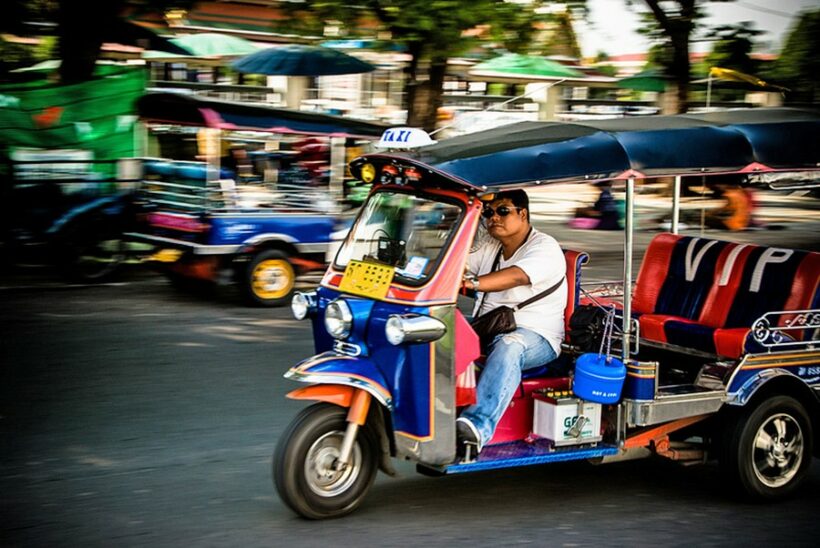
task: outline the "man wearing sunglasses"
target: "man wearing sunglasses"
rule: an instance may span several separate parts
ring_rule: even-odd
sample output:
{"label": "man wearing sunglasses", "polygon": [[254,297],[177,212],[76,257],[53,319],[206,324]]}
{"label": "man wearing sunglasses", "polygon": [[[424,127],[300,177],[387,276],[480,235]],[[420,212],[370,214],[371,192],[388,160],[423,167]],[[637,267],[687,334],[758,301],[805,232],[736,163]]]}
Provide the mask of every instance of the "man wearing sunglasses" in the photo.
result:
{"label": "man wearing sunglasses", "polygon": [[478,292],[472,317],[478,317],[497,307],[506,305],[512,308],[530,298],[545,292],[545,296],[515,312],[516,330],[496,337],[489,346],[485,364],[477,385],[477,402],[463,411],[457,422],[459,454],[464,456],[468,444],[481,449],[492,437],[496,427],[519,385],[522,371],[548,363],[557,358],[564,335],[564,312],[567,297],[565,260],[562,250],[555,239],[531,227],[528,195],[522,190],[514,190],[497,194],[486,204],[482,214],[490,238],[469,256],[464,286]]}

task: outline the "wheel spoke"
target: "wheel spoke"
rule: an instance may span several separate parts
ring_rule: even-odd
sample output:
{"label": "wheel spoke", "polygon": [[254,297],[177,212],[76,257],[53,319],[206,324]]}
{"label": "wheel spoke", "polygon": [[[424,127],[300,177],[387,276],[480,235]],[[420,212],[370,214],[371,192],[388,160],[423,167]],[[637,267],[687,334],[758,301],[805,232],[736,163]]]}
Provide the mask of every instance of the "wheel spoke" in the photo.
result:
{"label": "wheel spoke", "polygon": [[755,467],[760,473],[764,473],[768,470],[776,467],[776,463],[774,459],[770,454],[765,454],[762,458],[755,460]]}
{"label": "wheel spoke", "polygon": [[802,441],[801,437],[797,436],[789,442],[784,448],[784,454],[789,455],[794,455],[799,453],[802,448]]}
{"label": "wheel spoke", "polygon": [[768,434],[765,430],[761,429],[758,434],[755,440],[755,448],[765,451],[770,451],[772,447],[773,441],[772,437]]}
{"label": "wheel spoke", "polygon": [[779,440],[783,440],[785,438],[786,434],[787,427],[786,422],[783,417],[779,417],[773,421],[773,423],[777,432],[777,436]]}

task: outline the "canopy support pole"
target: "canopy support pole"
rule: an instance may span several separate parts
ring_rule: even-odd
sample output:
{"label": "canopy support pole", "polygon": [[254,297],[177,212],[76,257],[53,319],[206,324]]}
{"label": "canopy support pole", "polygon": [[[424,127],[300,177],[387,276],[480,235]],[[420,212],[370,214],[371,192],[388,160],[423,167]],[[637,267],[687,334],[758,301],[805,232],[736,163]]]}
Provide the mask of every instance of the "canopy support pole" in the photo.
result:
{"label": "canopy support pole", "polygon": [[711,98],[712,78],[711,69],[710,67],[710,72],[707,79],[707,89],[706,102],[706,106],[707,110],[710,106]]}
{"label": "canopy support pole", "polygon": [[622,331],[623,335],[622,344],[622,354],[624,362],[629,359],[632,334],[631,311],[633,243],[634,219],[634,188],[635,180],[633,177],[629,177],[626,182],[626,205],[624,239],[623,293],[623,320]]}
{"label": "canopy support pole", "polygon": [[674,177],[673,192],[672,218],[671,225],[671,232],[676,235],[679,234],[680,201],[682,177],[679,175]]}
{"label": "canopy support pole", "polygon": [[330,137],[330,165],[329,188],[334,201],[337,205],[343,197],[344,185],[344,177],[346,166],[346,138],[342,137]]}

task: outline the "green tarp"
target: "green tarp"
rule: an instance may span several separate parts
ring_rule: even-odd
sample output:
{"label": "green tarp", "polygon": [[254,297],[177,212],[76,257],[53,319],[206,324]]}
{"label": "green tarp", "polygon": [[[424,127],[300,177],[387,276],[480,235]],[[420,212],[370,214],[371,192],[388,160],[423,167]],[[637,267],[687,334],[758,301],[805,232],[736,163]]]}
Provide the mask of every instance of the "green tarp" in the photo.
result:
{"label": "green tarp", "polygon": [[[0,158],[5,162],[16,149],[35,149],[28,152],[61,150],[72,151],[90,151],[93,160],[112,160],[136,155],[134,135],[136,118],[135,102],[145,92],[146,74],[144,67],[132,67],[99,65],[92,80],[77,84],[63,86],[53,83],[53,71],[37,71],[37,77],[20,83],[0,84]],[[94,171],[111,173],[112,166],[108,164]]]}

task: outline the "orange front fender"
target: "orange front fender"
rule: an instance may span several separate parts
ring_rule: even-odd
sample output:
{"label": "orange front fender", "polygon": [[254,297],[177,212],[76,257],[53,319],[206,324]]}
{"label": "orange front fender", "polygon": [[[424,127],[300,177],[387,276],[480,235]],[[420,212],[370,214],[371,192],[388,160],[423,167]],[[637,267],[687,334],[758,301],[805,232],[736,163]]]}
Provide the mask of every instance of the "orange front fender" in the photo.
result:
{"label": "orange front fender", "polygon": [[291,399],[323,401],[343,407],[349,408],[347,421],[354,422],[360,426],[364,424],[370,407],[371,395],[365,390],[343,385],[313,385],[294,390],[285,396]]}
{"label": "orange front fender", "polygon": [[[370,409],[371,395],[368,391],[344,385],[318,384],[297,389],[292,391],[285,396],[291,399],[322,401],[348,408],[347,421],[360,425],[364,425]],[[377,429],[380,439],[381,455],[379,465],[381,470],[391,476],[396,476],[397,473],[390,460],[391,455],[390,442],[381,414],[377,413],[372,417],[376,418]]]}
{"label": "orange front fender", "polygon": [[318,385],[313,385],[296,389],[286,395],[289,399],[323,401],[343,407],[349,408],[353,399],[355,388],[343,385],[331,385],[322,384]]}

